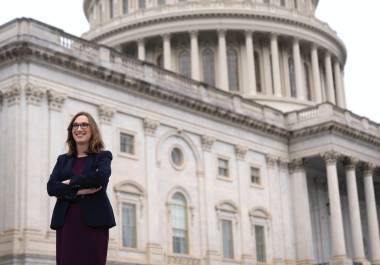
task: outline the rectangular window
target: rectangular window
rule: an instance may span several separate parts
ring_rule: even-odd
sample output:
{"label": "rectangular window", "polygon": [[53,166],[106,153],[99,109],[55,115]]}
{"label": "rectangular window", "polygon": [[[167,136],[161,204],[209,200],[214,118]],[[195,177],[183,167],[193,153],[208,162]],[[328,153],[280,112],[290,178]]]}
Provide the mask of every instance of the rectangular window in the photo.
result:
{"label": "rectangular window", "polygon": [[232,220],[222,220],[222,228],[223,248],[223,257],[226,258],[232,259],[234,258],[233,243]]}
{"label": "rectangular window", "polygon": [[139,5],[139,9],[144,9],[145,7],[145,0],[138,0]]}
{"label": "rectangular window", "polygon": [[134,141],[134,135],[129,134],[125,133],[120,133],[120,152],[121,152],[129,154],[135,154]]}
{"label": "rectangular window", "polygon": [[129,1],[127,0],[123,0],[123,14],[128,14],[129,12],[129,5],[128,7]]}
{"label": "rectangular window", "polygon": [[122,205],[122,221],[123,227],[122,231],[123,235],[123,246],[132,248],[136,248],[137,246],[137,242],[136,238],[137,238],[136,217],[136,207],[134,204],[124,203]]}
{"label": "rectangular window", "polygon": [[218,158],[218,172],[219,176],[225,177],[229,177],[229,167],[228,160],[220,158]]}
{"label": "rectangular window", "polygon": [[265,237],[265,233],[264,226],[256,225],[255,226],[255,232],[256,250],[256,257],[258,262],[266,262],[266,254]]}
{"label": "rectangular window", "polygon": [[251,167],[250,169],[251,181],[253,184],[261,185],[261,179],[260,172],[260,168],[255,167]]}

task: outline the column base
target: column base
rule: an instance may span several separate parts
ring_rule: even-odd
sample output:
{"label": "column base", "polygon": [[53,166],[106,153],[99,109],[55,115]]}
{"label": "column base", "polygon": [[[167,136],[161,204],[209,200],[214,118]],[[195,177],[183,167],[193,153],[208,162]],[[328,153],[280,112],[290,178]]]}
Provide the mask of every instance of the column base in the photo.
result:
{"label": "column base", "polygon": [[353,263],[351,259],[349,259],[345,256],[337,256],[330,258],[329,265],[353,265]]}
{"label": "column base", "polygon": [[242,254],[241,257],[241,264],[244,265],[254,265],[256,263],[254,257],[252,255],[248,254]]}
{"label": "column base", "polygon": [[154,243],[148,243],[147,246],[147,254],[148,264],[153,265],[164,264],[164,259],[163,250],[160,244]]}
{"label": "column base", "polygon": [[205,264],[210,265],[220,265],[222,261],[221,257],[218,252],[219,251],[213,250],[207,250],[206,253],[206,260]]}
{"label": "column base", "polygon": [[311,265],[315,264],[315,261],[310,259],[311,260],[297,260],[296,264],[299,265]]}

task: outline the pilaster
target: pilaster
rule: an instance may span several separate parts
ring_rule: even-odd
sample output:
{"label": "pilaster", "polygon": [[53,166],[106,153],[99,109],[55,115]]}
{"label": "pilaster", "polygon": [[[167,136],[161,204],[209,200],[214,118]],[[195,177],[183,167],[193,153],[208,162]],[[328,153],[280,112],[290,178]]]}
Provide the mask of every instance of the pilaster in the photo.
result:
{"label": "pilaster", "polygon": [[282,96],[281,84],[280,69],[279,55],[278,42],[278,38],[276,34],[271,34],[271,38],[270,42],[271,46],[271,50],[272,70],[273,76],[274,94],[275,96],[280,97]]}
{"label": "pilaster", "polygon": [[168,70],[172,70],[171,61],[172,56],[171,55],[171,38],[170,34],[164,34],[163,37],[163,50],[164,68]]}
{"label": "pilaster", "polygon": [[192,31],[191,30],[190,35],[191,57],[191,73],[192,79],[199,81],[200,81],[200,76],[199,57],[199,53],[198,36],[198,32],[196,31]]}
{"label": "pilaster", "polygon": [[255,96],[257,93],[256,82],[255,65],[253,41],[253,33],[250,31],[246,31],[245,34],[245,43],[247,58],[246,56],[247,72],[247,87],[246,94],[250,96]]}
{"label": "pilaster", "polygon": [[303,84],[303,70],[301,58],[300,47],[299,40],[295,38],[293,41],[293,57],[294,61],[295,77],[296,88],[297,94],[297,98],[302,100],[306,100],[305,93],[305,88]]}
{"label": "pilaster", "polygon": [[228,91],[229,89],[228,71],[227,64],[227,54],[226,43],[226,39],[225,34],[226,36],[226,31],[224,30],[218,30],[218,64],[219,68],[218,79],[219,80],[218,85],[222,90]]}
{"label": "pilaster", "polygon": [[334,84],[333,77],[332,67],[331,56],[329,52],[326,52],[325,57],[325,70],[327,89],[327,100],[332,103],[334,104],[336,103],[335,94]]}

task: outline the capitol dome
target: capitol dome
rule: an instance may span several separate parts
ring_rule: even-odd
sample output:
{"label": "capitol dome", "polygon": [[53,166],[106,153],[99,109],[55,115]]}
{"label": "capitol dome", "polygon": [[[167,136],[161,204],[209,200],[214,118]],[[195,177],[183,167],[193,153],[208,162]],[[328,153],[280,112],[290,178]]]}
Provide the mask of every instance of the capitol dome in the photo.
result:
{"label": "capitol dome", "polygon": [[187,77],[258,102],[285,111],[296,110],[328,101],[342,108],[346,107],[343,79],[343,71],[346,58],[346,48],[335,32],[327,24],[314,17],[319,1],[293,0],[206,1],[146,0],[110,0],[106,1],[84,0],[84,10],[91,29],[82,36],[86,39],[109,46],[127,55],[159,66]]}

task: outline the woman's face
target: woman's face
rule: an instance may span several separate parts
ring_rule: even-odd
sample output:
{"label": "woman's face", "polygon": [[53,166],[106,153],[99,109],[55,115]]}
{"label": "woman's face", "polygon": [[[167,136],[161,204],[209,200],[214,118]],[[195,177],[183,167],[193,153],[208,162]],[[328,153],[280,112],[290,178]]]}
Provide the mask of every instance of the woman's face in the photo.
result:
{"label": "woman's face", "polygon": [[91,130],[91,128],[87,117],[83,115],[79,115],[74,121],[72,127],[72,134],[76,144],[88,144],[90,140],[92,135]]}

